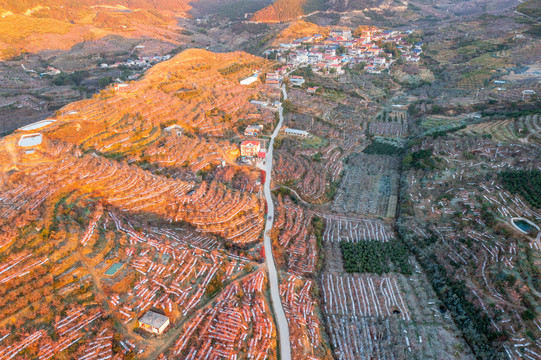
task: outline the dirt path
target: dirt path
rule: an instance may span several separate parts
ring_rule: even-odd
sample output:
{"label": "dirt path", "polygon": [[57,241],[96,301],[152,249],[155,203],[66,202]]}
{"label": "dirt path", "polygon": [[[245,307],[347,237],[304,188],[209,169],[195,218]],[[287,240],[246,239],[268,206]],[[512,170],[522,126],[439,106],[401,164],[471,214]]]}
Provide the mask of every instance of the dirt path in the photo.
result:
{"label": "dirt path", "polygon": [[302,197],[293,189],[287,186],[281,185],[279,185],[270,190],[272,190],[273,191],[280,188],[284,188],[294,193],[297,198],[306,206],[311,207],[318,207],[325,206],[329,205],[327,203],[319,204],[315,204],[309,203],[302,199]]}

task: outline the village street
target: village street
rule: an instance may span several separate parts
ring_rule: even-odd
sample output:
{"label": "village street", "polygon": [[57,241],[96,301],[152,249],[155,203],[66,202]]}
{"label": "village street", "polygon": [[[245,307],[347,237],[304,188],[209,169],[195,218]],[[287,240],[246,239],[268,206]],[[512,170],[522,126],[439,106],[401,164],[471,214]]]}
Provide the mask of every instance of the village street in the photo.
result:
{"label": "village street", "polygon": [[[270,187],[272,172],[273,146],[274,141],[280,130],[283,123],[283,109],[280,105],[279,112],[279,122],[271,137],[265,160],[265,164],[263,169],[266,173],[264,187],[264,192],[267,204],[267,216],[264,235],[264,246],[267,266],[269,274],[269,280],[272,304],[277,325],[279,338],[280,354],[280,360],[291,360],[291,353],[288,322],[281,303],[279,288],[278,276],[273,256],[271,239],[269,235],[273,225],[274,217],[274,205],[272,199]],[[284,100],[287,100],[287,93],[284,85],[282,89]]]}

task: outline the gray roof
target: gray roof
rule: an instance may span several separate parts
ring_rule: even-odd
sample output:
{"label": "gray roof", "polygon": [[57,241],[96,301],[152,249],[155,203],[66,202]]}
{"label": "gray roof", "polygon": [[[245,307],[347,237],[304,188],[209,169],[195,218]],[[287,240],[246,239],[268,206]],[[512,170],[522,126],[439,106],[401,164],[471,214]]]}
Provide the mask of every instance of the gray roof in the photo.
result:
{"label": "gray roof", "polygon": [[169,320],[169,318],[168,317],[158,313],[151,311],[149,311],[139,319],[139,322],[156,328],[160,328],[165,322]]}
{"label": "gray roof", "polygon": [[305,135],[309,135],[309,133],[307,131],[301,130],[291,128],[287,128],[286,127],[285,132],[290,134]]}

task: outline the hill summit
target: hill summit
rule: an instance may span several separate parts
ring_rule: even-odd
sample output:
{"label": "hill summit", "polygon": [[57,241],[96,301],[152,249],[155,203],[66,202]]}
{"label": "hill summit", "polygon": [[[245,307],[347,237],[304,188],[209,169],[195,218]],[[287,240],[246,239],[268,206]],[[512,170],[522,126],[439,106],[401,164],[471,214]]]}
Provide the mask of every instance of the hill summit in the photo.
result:
{"label": "hill summit", "polygon": [[188,17],[189,4],[187,0],[173,1],[158,0],[154,1],[141,0],[99,1],[94,0],[72,1],[55,1],[51,0],[39,1],[31,0],[23,1],[1,0],[0,5],[0,60],[9,59],[26,52],[38,52],[51,49],[68,49],[81,42],[99,39],[112,34],[128,37],[137,37],[148,36],[159,39],[168,40],[177,28],[175,17]]}

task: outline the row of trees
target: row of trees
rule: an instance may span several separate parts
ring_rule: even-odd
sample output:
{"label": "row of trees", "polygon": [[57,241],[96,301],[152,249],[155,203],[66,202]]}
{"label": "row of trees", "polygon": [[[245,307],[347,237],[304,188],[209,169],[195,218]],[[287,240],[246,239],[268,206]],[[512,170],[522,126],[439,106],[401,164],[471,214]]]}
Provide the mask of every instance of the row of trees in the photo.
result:
{"label": "row of trees", "polygon": [[392,240],[388,242],[384,242],[373,240],[363,241],[354,243],[350,242],[340,242],[344,263],[345,270],[350,273],[355,272],[383,274],[392,271],[396,271],[405,274],[411,274],[412,270],[411,265],[408,260],[409,253],[403,242],[396,240]]}

